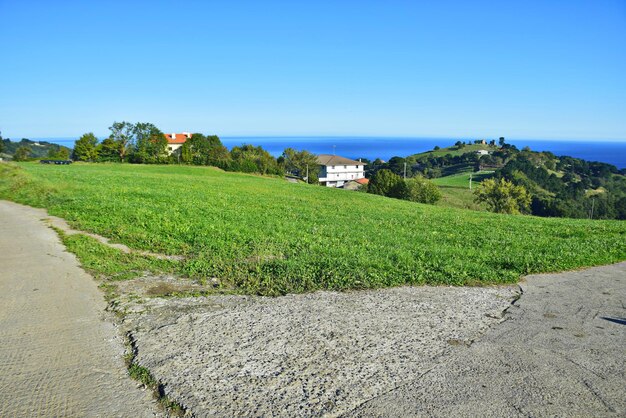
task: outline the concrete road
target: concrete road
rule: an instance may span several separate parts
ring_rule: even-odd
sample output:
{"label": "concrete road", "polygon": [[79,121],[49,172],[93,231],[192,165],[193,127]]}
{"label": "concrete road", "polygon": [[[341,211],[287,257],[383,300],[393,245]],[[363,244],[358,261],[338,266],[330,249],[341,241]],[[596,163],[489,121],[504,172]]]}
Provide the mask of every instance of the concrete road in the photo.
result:
{"label": "concrete road", "polygon": [[123,344],[112,324],[103,320],[105,302],[93,279],[80,269],[74,256],[66,252],[55,232],[41,221],[40,211],[0,200],[0,417],[69,416],[129,417],[152,416],[158,411],[149,391],[142,390],[128,376],[122,359]]}
{"label": "concrete road", "polygon": [[440,359],[439,363],[418,380],[404,383],[386,394],[368,401],[347,415],[362,417],[412,417],[416,416],[457,417],[506,417],[513,416],[536,417],[581,417],[626,416],[626,262],[614,265],[567,273],[529,276],[522,285],[524,292],[513,308],[508,311],[509,320],[493,328],[479,341],[468,347],[458,347],[457,351]]}

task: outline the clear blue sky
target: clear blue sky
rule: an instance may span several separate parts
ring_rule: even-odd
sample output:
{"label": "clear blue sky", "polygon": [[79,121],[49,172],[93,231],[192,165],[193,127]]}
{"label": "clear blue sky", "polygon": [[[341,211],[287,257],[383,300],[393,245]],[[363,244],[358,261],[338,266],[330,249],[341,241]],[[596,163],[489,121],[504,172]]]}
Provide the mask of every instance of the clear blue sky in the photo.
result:
{"label": "clear blue sky", "polygon": [[4,137],[71,137],[90,131],[104,136],[113,120],[151,121],[165,131],[194,131],[224,135],[318,135],[441,136],[535,138],[626,139],[626,1],[404,1],[165,1],[56,1],[0,0],[0,129]]}

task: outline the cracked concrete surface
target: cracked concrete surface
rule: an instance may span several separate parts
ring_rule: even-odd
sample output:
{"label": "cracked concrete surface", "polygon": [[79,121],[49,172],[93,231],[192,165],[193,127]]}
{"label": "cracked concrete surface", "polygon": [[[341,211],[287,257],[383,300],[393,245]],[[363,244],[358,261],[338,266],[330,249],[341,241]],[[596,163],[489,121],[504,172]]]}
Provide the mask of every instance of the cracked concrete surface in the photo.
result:
{"label": "cracked concrete surface", "polygon": [[164,385],[165,393],[199,416],[338,416],[355,408],[367,400],[385,393],[404,382],[417,379],[435,365],[439,357],[469,344],[491,326],[501,321],[502,314],[518,293],[518,286],[482,288],[439,287],[424,286],[353,292],[320,292],[274,298],[231,296],[164,300],[150,299],[143,314],[133,314],[126,325],[131,328],[137,351],[136,361],[150,370]]}
{"label": "cracked concrete surface", "polygon": [[492,329],[478,342],[470,347],[461,347],[449,356],[443,357],[429,373],[359,407],[347,416],[362,417],[464,416],[469,417],[535,416],[578,417],[626,416],[626,262],[614,265],[564,273],[528,276],[522,286],[524,294],[507,313],[508,320]]}

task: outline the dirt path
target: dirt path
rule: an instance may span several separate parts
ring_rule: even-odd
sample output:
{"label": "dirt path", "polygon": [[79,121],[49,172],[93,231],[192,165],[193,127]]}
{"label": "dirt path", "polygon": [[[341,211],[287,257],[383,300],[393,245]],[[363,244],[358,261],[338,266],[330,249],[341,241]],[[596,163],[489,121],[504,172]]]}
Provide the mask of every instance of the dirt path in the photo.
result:
{"label": "dirt path", "polygon": [[79,268],[75,257],[65,251],[56,234],[40,220],[39,211],[0,200],[0,416],[98,416],[107,417],[152,416],[158,411],[149,391],[143,391],[127,375],[122,358],[123,346],[112,324],[103,320],[105,302],[93,279]]}

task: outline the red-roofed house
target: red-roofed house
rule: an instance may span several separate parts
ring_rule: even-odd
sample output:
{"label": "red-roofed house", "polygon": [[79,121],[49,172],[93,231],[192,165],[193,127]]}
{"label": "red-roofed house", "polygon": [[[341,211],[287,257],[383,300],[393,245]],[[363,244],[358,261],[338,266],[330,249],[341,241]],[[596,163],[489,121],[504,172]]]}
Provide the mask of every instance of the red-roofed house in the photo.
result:
{"label": "red-roofed house", "polygon": [[178,133],[164,134],[166,138],[168,143],[168,147],[167,149],[169,154],[171,154],[180,148],[185,143],[187,139],[191,138],[192,133],[184,132],[182,133]]}

